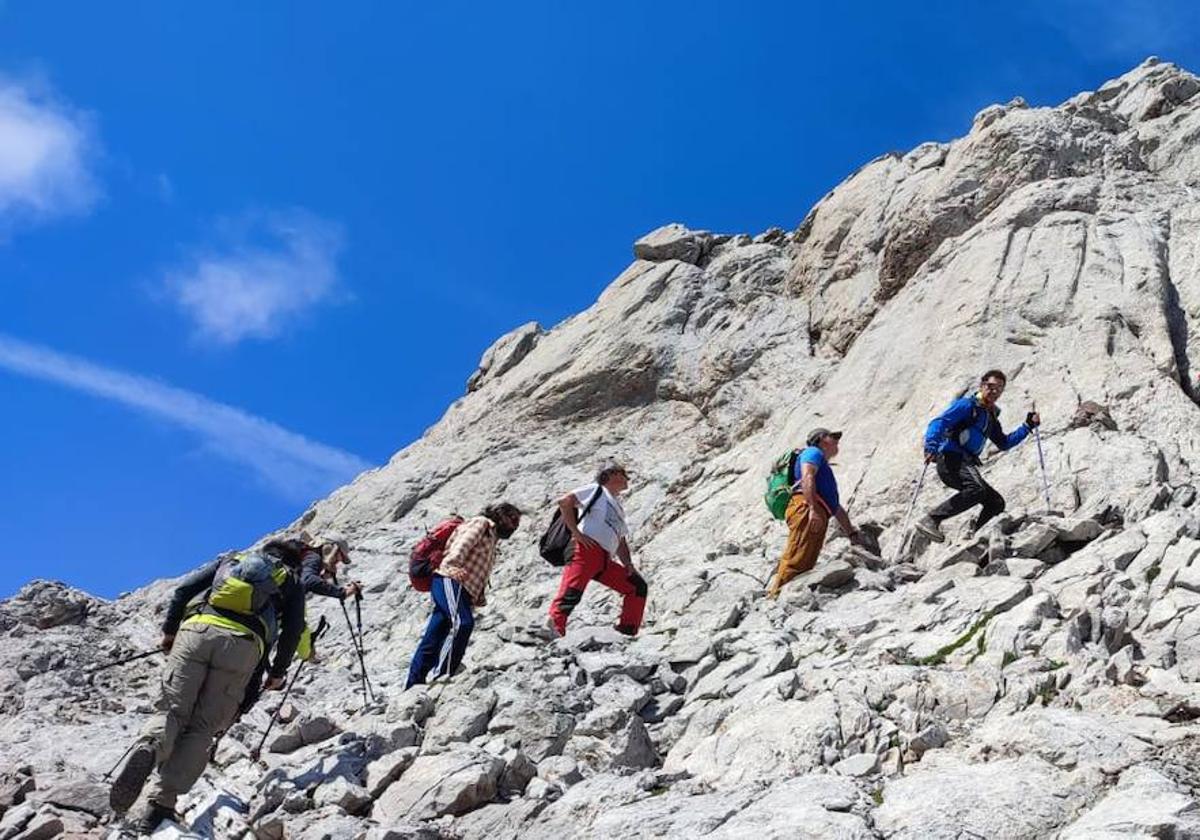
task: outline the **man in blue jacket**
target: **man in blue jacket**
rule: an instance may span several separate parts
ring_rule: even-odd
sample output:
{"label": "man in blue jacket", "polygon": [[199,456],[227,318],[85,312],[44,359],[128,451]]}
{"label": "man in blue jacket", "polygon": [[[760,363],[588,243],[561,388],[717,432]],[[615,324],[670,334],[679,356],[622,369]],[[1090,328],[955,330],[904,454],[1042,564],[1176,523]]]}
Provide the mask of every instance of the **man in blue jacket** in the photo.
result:
{"label": "man in blue jacket", "polygon": [[933,541],[942,542],[945,537],[939,526],[942,522],[977,505],[983,505],[974,527],[979,528],[1005,509],[1005,499],[981,477],[979,456],[989,439],[1000,450],[1009,450],[1024,440],[1040,423],[1039,415],[1032,411],[1027,414],[1024,424],[1007,435],[1000,426],[998,400],[1006,387],[1006,375],[1000,370],[990,370],[982,376],[979,392],[955,400],[945,411],[931,421],[927,429],[924,442],[926,462],[936,462],[938,475],[944,484],[958,492],[916,522],[916,530]]}

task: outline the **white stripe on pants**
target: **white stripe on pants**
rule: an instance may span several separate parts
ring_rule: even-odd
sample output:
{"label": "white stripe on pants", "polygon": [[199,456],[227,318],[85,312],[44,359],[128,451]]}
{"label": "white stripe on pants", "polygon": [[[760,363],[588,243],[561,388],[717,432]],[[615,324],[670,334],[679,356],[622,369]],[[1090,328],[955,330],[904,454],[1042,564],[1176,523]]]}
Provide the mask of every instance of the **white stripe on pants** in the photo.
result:
{"label": "white stripe on pants", "polygon": [[442,577],[441,581],[444,587],[444,592],[451,616],[451,630],[444,641],[439,655],[439,659],[433,673],[434,678],[448,675],[449,665],[454,643],[460,631],[461,623],[458,599],[451,578]]}

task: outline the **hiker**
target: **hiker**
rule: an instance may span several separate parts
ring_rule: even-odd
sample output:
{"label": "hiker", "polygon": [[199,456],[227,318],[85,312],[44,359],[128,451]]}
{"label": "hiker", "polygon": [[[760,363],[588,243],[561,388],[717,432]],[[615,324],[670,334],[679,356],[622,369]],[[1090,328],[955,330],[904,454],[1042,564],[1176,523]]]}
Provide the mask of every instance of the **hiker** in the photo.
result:
{"label": "hiker", "polygon": [[957,399],[928,425],[924,441],[925,463],[936,462],[938,476],[946,486],[958,492],[915,522],[915,529],[930,540],[941,543],[946,538],[940,527],[942,522],[977,505],[983,505],[973,527],[977,530],[1005,509],[1005,499],[981,477],[979,456],[989,439],[999,450],[1007,450],[1019,445],[1040,423],[1040,416],[1034,411],[1027,412],[1024,424],[1007,435],[1000,426],[998,401],[1008,381],[1003,371],[992,369],[982,376],[978,392]]}
{"label": "hiker", "polygon": [[[355,581],[342,586],[337,584],[337,575],[340,565],[350,565],[348,544],[340,534],[332,533],[322,535],[315,539],[302,531],[299,536],[281,541],[297,552],[301,558],[300,573],[300,584],[306,595],[310,593],[343,601],[349,597],[356,597],[361,591],[361,585]],[[268,664],[268,657],[264,656],[247,684],[244,696],[239,706],[235,720],[246,714],[257,704],[263,689],[263,677]],[[306,619],[296,655],[306,661],[312,659],[316,653]]]}
{"label": "hiker", "polygon": [[842,530],[855,546],[861,544],[861,536],[840,503],[837,483],[830,464],[839,451],[842,432],[817,427],[808,434],[805,447],[794,460],[791,476],[793,491],[787,507],[785,518],[789,528],[788,539],[767,592],[767,598],[776,599],[785,584],[814,567],[824,543],[830,517],[836,518]]}
{"label": "hiker", "polygon": [[[264,689],[280,690],[299,641],[304,621],[304,595],[298,576],[302,554],[288,541],[270,541],[260,550],[225,555],[184,578],[172,594],[162,627],[161,649],[170,654],[155,717],[149,721],[110,790],[110,804],[117,813],[125,813],[134,804],[155,767],[159,770],[148,791],[146,808],[136,823],[137,831],[149,835],[164,819],[173,818],[177,797],[190,791],[207,763],[214,736],[228,727],[236,714],[248,680],[276,640],[276,623],[282,624]],[[207,590],[207,596],[190,607],[189,602]]]}
{"label": "hiker", "polygon": [[301,534],[301,539],[309,549],[303,556],[301,572],[301,583],[306,593],[335,598],[342,600],[360,595],[362,590],[359,583],[352,581],[343,586],[337,583],[339,567],[351,565],[348,544],[340,534],[328,533],[314,539],[305,534]]}
{"label": "hiker", "polygon": [[571,558],[564,567],[558,590],[549,607],[549,625],[558,636],[564,635],[570,614],[579,605],[589,581],[596,580],[624,597],[616,631],[631,636],[636,635],[641,625],[649,587],[633,564],[627,539],[629,534],[624,509],[618,496],[629,488],[628,471],[618,463],[608,462],[598,471],[594,482],[564,495],[558,502],[563,523],[573,538],[574,550]]}
{"label": "hiker", "polygon": [[474,625],[474,610],[486,605],[486,589],[493,566],[498,540],[509,539],[519,526],[522,514],[516,506],[505,501],[485,508],[480,515],[468,519],[456,528],[449,539],[441,563],[433,574],[430,590],[434,609],[411,661],[405,689],[425,682],[432,670],[434,678],[454,674],[461,663]]}

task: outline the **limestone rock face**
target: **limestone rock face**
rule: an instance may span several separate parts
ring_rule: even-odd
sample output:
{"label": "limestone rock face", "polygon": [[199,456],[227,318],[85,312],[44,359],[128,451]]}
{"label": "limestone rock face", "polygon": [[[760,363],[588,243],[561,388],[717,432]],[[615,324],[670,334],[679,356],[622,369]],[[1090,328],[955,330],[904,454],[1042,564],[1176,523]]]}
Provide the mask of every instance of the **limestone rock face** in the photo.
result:
{"label": "limestone rock face", "polygon": [[[378,700],[363,702],[356,654],[337,603],[314,597],[307,612],[332,621],[258,763],[250,758],[278,701],[270,695],[226,732],[212,764],[181,805],[179,837],[512,838],[1076,838],[1199,836],[1200,508],[1195,504],[1200,441],[1196,362],[1200,342],[1200,79],[1153,59],[1115,80],[1052,108],[1015,101],[963,117],[965,137],[875,159],[832,190],[793,231],[731,236],[667,224],[634,244],[634,261],[589,308],[549,330],[526,323],[489,347],[463,395],[422,439],[309,509],[293,526],[347,534],[363,586],[366,661]],[[153,710],[163,662],[157,655],[98,672],[97,666],[152,647],[171,581],[160,581],[110,603],[40,580],[0,607],[0,836],[115,836],[101,781]],[[593,584],[560,640],[546,641],[541,626],[558,577],[534,549],[555,502],[611,456],[628,464],[633,478],[626,504],[637,565],[650,585],[645,627],[636,639],[614,632],[620,601]],[[967,514],[946,524],[947,543],[935,546],[901,528],[922,468],[922,435],[929,418],[995,366],[1009,373],[1000,422],[1011,430],[1037,405],[1050,504],[1044,495],[1037,442],[984,456],[983,473],[1007,499],[1007,512],[974,534]],[[453,511],[470,513],[503,498],[529,512],[517,535],[503,544],[462,672],[426,687],[400,690],[429,605],[403,574],[409,551],[428,526]],[[760,500],[771,462],[818,425],[845,431],[835,469],[849,514],[871,539],[853,548],[834,525],[818,566],[771,602],[762,597],[786,535]],[[916,507],[922,511],[948,495],[930,469]]]}

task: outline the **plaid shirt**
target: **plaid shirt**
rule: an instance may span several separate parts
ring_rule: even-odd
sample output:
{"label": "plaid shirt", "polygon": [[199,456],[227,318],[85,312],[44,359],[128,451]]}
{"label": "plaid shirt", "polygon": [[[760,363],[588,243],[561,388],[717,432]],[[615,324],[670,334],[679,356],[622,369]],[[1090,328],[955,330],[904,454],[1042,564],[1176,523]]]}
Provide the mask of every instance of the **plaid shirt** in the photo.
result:
{"label": "plaid shirt", "polygon": [[469,592],[474,608],[486,605],[485,591],[492,568],[498,539],[494,523],[487,517],[477,516],[466,520],[455,530],[447,544],[445,555],[436,573],[457,581]]}

